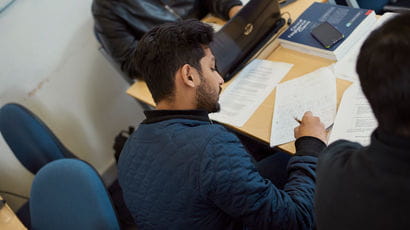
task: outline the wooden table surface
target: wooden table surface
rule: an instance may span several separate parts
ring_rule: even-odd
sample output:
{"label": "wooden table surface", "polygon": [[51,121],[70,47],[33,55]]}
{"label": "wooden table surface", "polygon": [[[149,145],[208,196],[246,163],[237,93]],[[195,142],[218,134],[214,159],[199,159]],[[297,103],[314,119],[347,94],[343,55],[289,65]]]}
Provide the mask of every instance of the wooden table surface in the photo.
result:
{"label": "wooden table surface", "polygon": [[[27,229],[21,222],[10,207],[6,203],[4,207],[0,209],[0,230],[25,230]],[[0,195],[0,199],[4,199],[1,197]]]}

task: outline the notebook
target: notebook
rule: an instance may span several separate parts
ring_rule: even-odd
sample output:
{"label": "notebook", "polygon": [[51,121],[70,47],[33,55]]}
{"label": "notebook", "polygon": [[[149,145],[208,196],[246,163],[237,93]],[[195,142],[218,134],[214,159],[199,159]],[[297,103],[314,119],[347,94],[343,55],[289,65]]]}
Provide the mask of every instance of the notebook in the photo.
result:
{"label": "notebook", "polygon": [[286,22],[281,16],[278,0],[250,0],[243,8],[216,33],[213,42],[209,45],[216,59],[216,66],[219,72],[226,82],[229,80],[238,72],[250,61],[254,58],[259,51],[263,49],[265,45],[269,44],[272,38]]}

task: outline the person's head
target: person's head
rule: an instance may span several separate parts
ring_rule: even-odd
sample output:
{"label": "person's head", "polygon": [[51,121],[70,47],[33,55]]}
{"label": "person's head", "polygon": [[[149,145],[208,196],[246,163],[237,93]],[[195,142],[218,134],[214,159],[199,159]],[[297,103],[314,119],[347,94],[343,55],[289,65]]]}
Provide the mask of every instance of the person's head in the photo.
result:
{"label": "person's head", "polygon": [[[197,20],[187,20],[185,21],[163,24],[154,28],[145,34],[141,39],[133,58],[134,66],[145,80],[154,100],[157,104],[165,101],[171,104],[190,104],[194,106],[189,109],[204,109],[210,112],[214,112],[220,109],[218,102],[221,85],[224,81],[216,70],[215,63],[215,59],[209,47],[209,45],[213,38],[213,29],[208,25]],[[188,108],[185,106],[175,106],[178,108]]]}
{"label": "person's head", "polygon": [[390,133],[401,135],[410,136],[410,13],[396,16],[371,33],[362,46],[358,57],[356,69],[360,79],[362,89],[370,104],[381,129]]}

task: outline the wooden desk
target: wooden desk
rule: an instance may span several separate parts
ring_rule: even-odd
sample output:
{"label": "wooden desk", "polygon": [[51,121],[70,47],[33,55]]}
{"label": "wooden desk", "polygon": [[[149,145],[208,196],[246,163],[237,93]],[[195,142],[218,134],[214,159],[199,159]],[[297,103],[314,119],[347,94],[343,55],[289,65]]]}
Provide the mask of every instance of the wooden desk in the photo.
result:
{"label": "wooden desk", "polygon": [[[25,227],[14,213],[12,209],[6,203],[4,207],[1,209],[0,210],[0,229],[3,230],[26,230],[27,228]],[[1,195],[0,198],[1,199],[2,199]]]}
{"label": "wooden desk", "polygon": [[[279,61],[294,64],[293,68],[290,71],[284,78],[282,82],[296,78],[313,71],[321,67],[327,66],[335,62],[334,61],[293,51],[280,46],[266,59],[273,61]],[[273,90],[271,94],[267,97],[258,109],[254,113],[250,119],[241,127],[231,127],[236,130],[243,133],[256,138],[268,144],[270,140],[270,134],[276,90]],[[127,91],[128,94],[149,105],[155,106],[150,93],[144,81],[138,81],[131,86]],[[299,0],[282,8],[281,11],[290,13],[293,20],[294,20],[309,6],[314,2],[324,2],[324,0]],[[344,90],[352,83],[348,81],[341,80],[337,79],[337,102],[339,103]],[[295,152],[294,142],[289,143],[278,146],[280,148],[288,152],[293,153]],[[223,89],[233,81],[232,80],[224,84]]]}

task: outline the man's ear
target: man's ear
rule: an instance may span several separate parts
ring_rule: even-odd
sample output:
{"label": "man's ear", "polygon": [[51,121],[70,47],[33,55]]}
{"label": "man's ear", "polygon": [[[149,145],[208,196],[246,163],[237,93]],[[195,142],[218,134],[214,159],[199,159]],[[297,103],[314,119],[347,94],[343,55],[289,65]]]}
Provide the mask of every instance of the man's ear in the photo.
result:
{"label": "man's ear", "polygon": [[194,68],[188,64],[186,64],[182,66],[180,72],[181,74],[181,78],[184,83],[185,84],[190,87],[195,87],[194,78]]}

